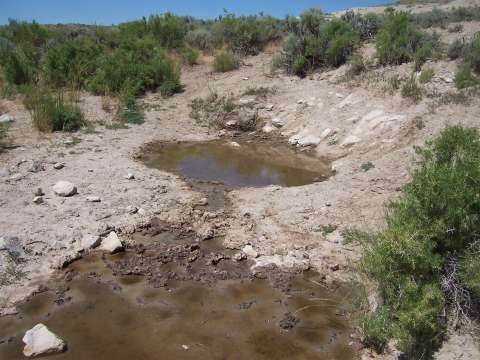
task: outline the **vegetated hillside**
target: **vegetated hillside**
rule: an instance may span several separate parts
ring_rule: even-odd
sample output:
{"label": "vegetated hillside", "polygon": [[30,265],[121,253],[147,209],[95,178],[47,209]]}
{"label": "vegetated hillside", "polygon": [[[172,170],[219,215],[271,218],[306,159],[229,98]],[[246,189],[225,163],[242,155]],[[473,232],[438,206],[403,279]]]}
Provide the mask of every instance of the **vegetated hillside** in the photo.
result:
{"label": "vegetated hillside", "polygon": [[[182,67],[187,72],[204,57],[213,56],[212,69],[217,72],[228,72],[242,67],[245,61],[275,43],[279,48],[271,62],[271,75],[286,74],[306,80],[341,67],[333,82],[354,88],[381,88],[383,93],[402,96],[410,107],[428,98],[432,113],[436,107],[444,105],[465,106],[477,98],[480,81],[480,7],[459,7],[410,13],[387,8],[385,12],[360,13],[349,11],[337,17],[327,17],[318,9],[307,10],[299,16],[280,19],[264,16],[239,17],[228,13],[214,20],[206,21],[166,14],[108,27],[73,25],[48,26],[14,21],[0,28],[0,63],[2,67],[2,96],[8,98],[19,97],[30,112],[33,126],[41,131],[75,131],[93,126],[79,105],[80,90],[103,96],[105,109],[110,108],[109,99],[115,104],[115,121],[108,126],[115,129],[143,123],[145,110],[138,98],[150,91],[158,91],[164,98],[188,90],[181,81]],[[388,351],[391,339],[396,340],[396,347],[412,358],[429,358],[441,345],[451,316],[458,324],[477,319],[478,289],[478,195],[478,131],[449,126],[432,144],[418,150],[418,168],[398,199],[388,204],[386,228],[382,231],[365,232],[354,229],[345,232],[344,237],[365,246],[361,269],[377,283],[382,302],[375,310],[358,316],[364,343],[380,352]],[[208,97],[192,99],[192,116],[213,127],[250,131],[255,130],[260,122],[259,117],[227,95],[212,94]],[[353,131],[342,140],[341,147],[348,148],[358,143],[366,132],[393,125],[400,116],[389,116],[378,109],[359,119],[351,119]],[[334,147],[339,141],[336,131],[330,127],[324,138],[294,134],[290,139],[291,143]],[[348,96],[335,109],[359,106],[354,97]],[[268,97],[271,93],[265,89],[250,89],[249,95]],[[231,120],[231,114],[238,111],[246,121]],[[443,73],[443,64],[456,73],[451,78]],[[414,124],[419,131],[425,126],[420,117]],[[374,164],[364,163],[361,171],[370,171]],[[306,85],[295,78],[299,87]],[[2,126],[1,137],[8,131]],[[285,123],[285,133],[292,129]],[[328,138],[328,145],[319,142]]]}

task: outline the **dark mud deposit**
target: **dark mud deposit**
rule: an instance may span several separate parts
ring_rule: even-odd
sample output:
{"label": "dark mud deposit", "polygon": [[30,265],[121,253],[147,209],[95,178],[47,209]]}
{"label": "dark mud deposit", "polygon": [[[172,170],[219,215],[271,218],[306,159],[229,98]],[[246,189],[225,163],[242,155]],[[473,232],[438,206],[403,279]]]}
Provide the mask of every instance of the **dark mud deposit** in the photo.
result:
{"label": "dark mud deposit", "polygon": [[221,248],[219,239],[197,242],[193,236],[165,232],[157,235],[136,235],[137,245],[128,248],[124,254],[108,255],[94,254],[74,263],[42,292],[20,306],[18,315],[0,318],[0,359],[23,359],[21,338],[26,330],[41,322],[67,341],[68,349],[65,353],[51,356],[56,359],[143,359],[354,359],[358,345],[350,340],[352,330],[347,317],[348,291],[340,289],[327,290],[318,274],[310,272],[300,273],[284,272],[274,268],[262,270],[254,276],[249,272],[250,261],[233,261],[234,251]]}
{"label": "dark mud deposit", "polygon": [[222,140],[200,142],[179,142],[150,144],[140,158],[148,166],[172,172],[190,179],[210,181],[217,181],[227,186],[238,187],[243,186],[258,187],[270,185],[293,186],[300,186],[324,180],[330,175],[330,167],[328,162],[294,150],[289,146],[281,144],[273,144],[256,140],[235,140],[235,142]]}

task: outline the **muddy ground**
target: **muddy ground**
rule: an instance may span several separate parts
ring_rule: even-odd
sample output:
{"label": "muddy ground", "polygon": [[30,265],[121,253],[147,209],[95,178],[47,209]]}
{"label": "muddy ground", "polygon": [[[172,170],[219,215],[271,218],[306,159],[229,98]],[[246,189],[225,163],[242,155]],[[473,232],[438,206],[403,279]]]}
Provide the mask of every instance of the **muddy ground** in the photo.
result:
{"label": "muddy ground", "polygon": [[[183,69],[182,76],[185,91],[170,98],[163,98],[158,94],[148,94],[141,100],[145,107],[146,123],[124,129],[111,130],[102,125],[112,121],[115,113],[104,111],[100,97],[82,93],[81,106],[94,129],[73,134],[41,134],[32,128],[30,116],[19,101],[0,100],[0,110],[15,116],[7,141],[8,146],[1,151],[0,206],[0,234],[6,243],[16,243],[20,259],[17,270],[2,273],[0,305],[4,314],[15,313],[18,302],[37,291],[68,262],[89,252],[85,240],[90,236],[104,236],[114,229],[133,253],[149,250],[140,245],[137,235],[159,224],[168,224],[169,229],[201,239],[220,235],[224,246],[235,254],[249,244],[259,256],[254,261],[263,264],[274,262],[281,268],[312,268],[319,272],[326,284],[356,279],[354,268],[360,254],[357,246],[345,243],[341,231],[348,228],[377,229],[384,225],[383,204],[398,195],[414,164],[413,146],[432,138],[448,125],[478,126],[480,99],[472,96],[467,103],[455,104],[447,101],[456,90],[452,82],[457,63],[444,60],[427,64],[437,71],[427,89],[431,95],[416,103],[386,90],[388,75],[409,76],[410,65],[374,70],[357,82],[343,82],[345,67],[312,75],[304,79],[270,73],[271,51],[246,59],[240,69],[226,74],[213,74],[207,57],[201,65]],[[271,126],[268,133],[263,133],[260,126],[256,134],[288,145],[310,135],[322,139],[318,145],[297,149],[330,159],[334,175],[324,181],[296,187],[273,186],[220,190],[216,201],[214,193],[175,174],[148,167],[138,158],[147,143],[162,141],[200,141],[221,138],[234,142],[236,133],[215,130],[201,125],[191,118],[189,104],[193,98],[213,92],[233,95],[236,100],[252,103],[258,110],[263,125],[281,121],[282,127]],[[453,335],[439,359],[475,359],[478,355],[478,347],[470,337]],[[112,270],[121,274],[140,272],[155,286],[169,280],[133,255],[122,265],[112,265]],[[57,197],[51,188],[59,180],[71,181],[77,186],[78,194],[68,198]],[[260,85],[276,90],[265,98],[241,95],[249,88]],[[38,187],[45,193],[43,205],[32,203]],[[472,36],[477,24],[468,23],[460,36]],[[197,249],[185,248],[180,261],[188,262],[188,256],[195,256]],[[99,196],[102,202],[86,202],[87,196]],[[236,277],[250,276],[250,269],[245,268]],[[57,171],[53,165],[59,161],[66,165]],[[369,53],[373,45],[368,43],[363,51]],[[452,34],[445,33],[445,41],[452,41]],[[169,256],[166,250],[156,262]]]}

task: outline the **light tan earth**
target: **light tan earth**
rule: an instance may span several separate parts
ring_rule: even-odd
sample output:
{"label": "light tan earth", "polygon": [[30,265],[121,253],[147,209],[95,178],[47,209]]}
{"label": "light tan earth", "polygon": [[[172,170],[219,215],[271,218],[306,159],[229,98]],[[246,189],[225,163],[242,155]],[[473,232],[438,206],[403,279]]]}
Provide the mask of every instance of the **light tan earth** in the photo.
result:
{"label": "light tan earth", "polygon": [[[452,81],[457,64],[448,60],[427,64],[437,70],[434,79],[426,87],[433,97],[426,97],[417,104],[387,91],[389,77],[395,74],[406,77],[411,71],[410,65],[373,70],[356,82],[341,81],[346,67],[313,75],[304,79],[270,73],[271,53],[263,53],[246,59],[241,69],[225,74],[213,74],[209,63],[183,69],[182,76],[185,92],[166,99],[157,94],[148,94],[142,99],[146,108],[146,123],[128,129],[110,130],[96,124],[94,133],[59,134],[41,134],[32,128],[30,116],[17,101],[0,100],[0,110],[15,116],[7,143],[18,146],[0,153],[0,167],[9,169],[12,174],[0,178],[0,237],[17,237],[27,260],[22,266],[23,275],[15,284],[1,287],[0,306],[6,314],[14,309],[15,303],[34,291],[65,261],[74,257],[85,245],[86,236],[104,236],[114,229],[123,241],[131,241],[129,235],[156,216],[180,226],[191,226],[200,231],[210,224],[194,208],[205,195],[194,191],[177,176],[145,167],[134,156],[148,142],[159,140],[204,140],[219,137],[219,132],[199,125],[189,117],[191,99],[214,91],[221,95],[233,94],[237,100],[252,98],[240,95],[249,87],[264,86],[277,90],[265,100],[256,100],[258,105],[273,105],[273,111],[258,110],[263,122],[269,124],[275,117],[285,124],[275,132],[286,142],[295,135],[320,137],[321,141],[314,151],[319,156],[330,156],[336,174],[325,182],[290,188],[276,186],[235,190],[229,194],[232,201],[232,214],[225,218],[225,246],[241,249],[249,243],[261,256],[286,255],[290,264],[308,259],[311,266],[325,274],[326,280],[352,279],[359,250],[355,245],[344,245],[341,231],[348,228],[377,229],[384,225],[383,203],[400,194],[400,187],[407,182],[414,163],[414,146],[433,138],[447,125],[479,126],[480,98],[472,98],[470,104],[437,104],[440,97],[456,90]],[[456,334],[445,345],[437,359],[480,359],[477,341],[470,337]],[[101,120],[110,123],[113,115],[102,110],[102,98],[82,93],[81,106],[91,123]],[[76,184],[79,194],[66,198],[56,196],[51,188],[61,179]],[[479,23],[464,23],[465,34],[442,33],[446,42],[453,41],[454,36],[470,36],[480,29]],[[34,161],[42,161],[46,170],[35,173],[28,171]],[[43,205],[32,203],[39,186],[45,193]],[[319,229],[330,224],[338,229],[325,237]],[[370,161],[376,167],[366,172],[360,166]],[[86,202],[87,196],[99,196],[102,202]],[[372,54],[373,44],[366,44],[363,53]],[[58,171],[52,166],[59,161],[66,164]],[[128,206],[136,206],[140,211],[131,215]],[[135,179],[125,178],[131,172]],[[67,144],[74,137],[74,145]]]}

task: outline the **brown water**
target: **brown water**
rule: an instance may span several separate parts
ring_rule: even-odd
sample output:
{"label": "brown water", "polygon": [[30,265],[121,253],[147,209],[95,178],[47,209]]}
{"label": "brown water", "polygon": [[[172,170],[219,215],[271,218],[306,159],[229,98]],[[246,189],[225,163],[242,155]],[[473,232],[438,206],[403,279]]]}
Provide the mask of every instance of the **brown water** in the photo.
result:
{"label": "brown water", "polygon": [[236,141],[241,146],[232,146],[230,142],[221,140],[202,142],[183,142],[151,144],[141,158],[148,166],[176,173],[190,179],[216,181],[228,186],[238,187],[243,186],[259,187],[268,185],[299,186],[325,180],[330,174],[329,162],[294,150],[290,146],[250,141]]}
{"label": "brown water", "polygon": [[[53,291],[39,294],[21,306],[19,315],[0,318],[0,359],[10,360],[23,359],[21,338],[26,330],[41,322],[67,341],[68,349],[65,353],[50,356],[55,359],[84,360],[104,360],[236,359],[333,359],[344,360],[355,359],[355,350],[349,343],[352,330],[344,313],[345,291],[332,293],[314,283],[320,281],[316,273],[306,273],[296,278],[289,286],[287,291],[281,291],[271,286],[268,280],[250,279],[219,281],[211,285],[193,281],[178,282],[165,288],[152,288],[138,275],[115,277],[103,261],[116,261],[123,258],[119,255],[105,259],[97,255],[75,263],[73,269],[85,272],[68,283],[68,289],[61,298],[68,299],[63,305],[58,305],[53,301],[59,296]],[[287,312],[293,313],[299,321],[292,329],[284,330],[278,325]]]}

